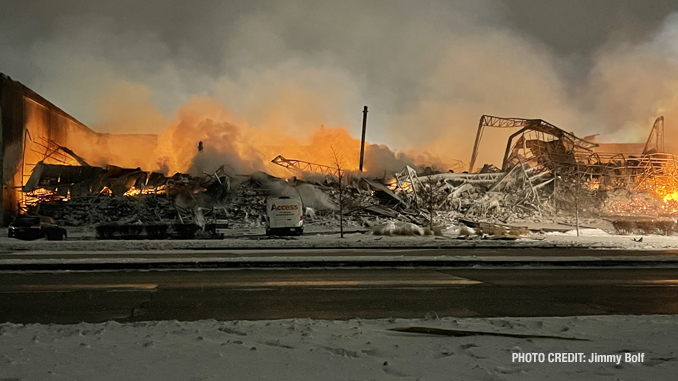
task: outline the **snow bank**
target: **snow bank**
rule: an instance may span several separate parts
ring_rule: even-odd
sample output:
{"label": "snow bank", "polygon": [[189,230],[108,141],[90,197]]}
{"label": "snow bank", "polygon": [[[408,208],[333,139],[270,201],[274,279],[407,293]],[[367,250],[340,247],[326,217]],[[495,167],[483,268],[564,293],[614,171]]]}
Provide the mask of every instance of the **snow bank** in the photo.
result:
{"label": "snow bank", "polygon": [[[596,228],[579,228],[579,236],[604,237],[608,237],[611,235],[606,232],[600,229]],[[557,236],[559,235],[568,236],[577,236],[577,231],[575,229],[564,232],[550,232],[545,234]]]}
{"label": "snow bank", "polygon": [[[222,249],[284,249],[301,248],[314,249],[320,247],[334,248],[357,247],[365,248],[404,247],[422,248],[503,246],[508,247],[572,247],[595,248],[615,248],[633,250],[664,249],[678,249],[678,236],[642,235],[610,235],[601,230],[593,229],[581,230],[585,233],[577,238],[575,230],[564,233],[535,234],[528,238],[521,238],[516,241],[503,241],[485,240],[475,237],[478,233],[474,229],[453,226],[443,232],[442,237],[426,234],[428,229],[423,229],[425,235],[395,235],[389,236],[369,234],[362,234],[355,228],[347,228],[351,233],[340,239],[338,230],[332,229],[325,230],[312,224],[306,226],[305,234],[300,237],[272,238],[263,236],[263,228],[255,229],[233,229],[224,240],[88,240],[48,241],[44,240],[24,241],[0,236],[0,253],[35,253],[48,251],[79,252],[132,251]],[[388,225],[385,230],[395,229],[397,225]],[[643,237],[642,242],[633,241],[639,237]],[[457,239],[459,235],[470,239]],[[417,228],[411,232],[420,232]]]}
{"label": "snow bank", "polygon": [[389,222],[375,226],[370,230],[371,234],[376,235],[384,235],[388,236],[392,235],[415,236],[420,236],[425,235],[425,230],[415,224],[411,223],[402,222],[396,221],[389,221]]}
{"label": "snow bank", "polygon": [[[0,379],[43,380],[221,380],[440,380],[444,379],[483,380],[632,380],[672,380],[678,368],[676,335],[678,331],[678,316],[594,316],[590,317],[539,318],[455,319],[451,318],[330,321],[302,319],[267,321],[208,321],[188,322],[168,321],[121,324],[117,323],[65,325],[0,325]],[[587,359],[594,353],[606,355],[644,354],[642,362],[598,363],[518,363],[512,361],[513,353],[583,353]],[[508,333],[574,337],[589,340],[582,341],[484,336],[451,337],[388,331],[389,328],[415,326]]]}

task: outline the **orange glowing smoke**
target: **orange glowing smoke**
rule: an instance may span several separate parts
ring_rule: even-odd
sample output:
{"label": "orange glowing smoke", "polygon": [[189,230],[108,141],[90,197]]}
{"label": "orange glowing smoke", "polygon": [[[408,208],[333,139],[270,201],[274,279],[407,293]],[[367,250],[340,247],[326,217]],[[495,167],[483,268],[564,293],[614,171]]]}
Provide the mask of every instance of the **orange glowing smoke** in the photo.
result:
{"label": "orange glowing smoke", "polygon": [[[360,140],[353,138],[345,127],[330,127],[320,126],[305,140],[287,137],[277,138],[271,138],[270,131],[260,133],[257,137],[257,145],[254,147],[261,157],[269,160],[265,160],[266,171],[270,173],[280,173],[280,166],[270,163],[270,158],[280,155],[285,157],[333,167],[339,166],[344,170],[357,171],[359,167]],[[261,143],[271,141],[280,141],[279,145],[265,145]]]}
{"label": "orange glowing smoke", "polygon": [[[148,155],[141,167],[164,171],[169,174],[180,172],[198,175],[204,172],[211,173],[224,163],[228,172],[247,174],[257,171],[265,171],[277,176],[289,176],[290,172],[270,162],[277,154],[285,157],[334,167],[338,164],[345,170],[359,170],[360,139],[353,138],[345,127],[306,126],[305,128],[287,128],[281,124],[279,128],[267,127],[255,127],[227,110],[220,103],[208,98],[197,98],[180,109],[176,121],[169,125],[158,137],[158,145]],[[294,131],[308,131],[297,136],[290,136],[285,132],[289,130]],[[203,150],[199,152],[197,148],[199,142],[203,142]]]}
{"label": "orange glowing smoke", "polygon": [[[337,119],[333,106],[298,89],[274,94],[275,102],[260,104],[261,110],[255,113],[246,107],[241,115],[230,111],[214,98],[196,97],[179,109],[174,120],[161,127],[163,120],[147,99],[148,94],[141,88],[128,84],[121,88],[128,92],[141,91],[131,102],[121,101],[127,99],[113,89],[115,95],[101,101],[103,119],[97,126],[109,133],[95,133],[83,126],[71,126],[65,141],[59,143],[71,149],[91,165],[104,167],[109,165],[161,172],[170,176],[178,172],[201,177],[205,172],[213,174],[221,165],[228,174],[249,174],[259,170],[281,177],[292,175],[288,170],[270,162],[274,157],[279,156],[334,167],[338,165],[344,170],[357,171],[359,167],[360,143],[345,126],[323,126],[327,121]],[[408,165],[434,166],[443,170],[455,167],[442,164],[436,156],[409,151],[405,153],[394,152],[385,146],[366,144],[365,172],[375,175],[383,175],[385,171],[397,171]],[[47,136],[45,119],[38,109],[30,125],[31,136]],[[28,178],[31,168],[26,168],[16,178],[22,184]],[[37,163],[41,157],[26,157],[26,163]],[[30,146],[25,152],[34,152]],[[356,123],[361,121],[357,112]],[[203,150],[197,149],[201,141]]]}

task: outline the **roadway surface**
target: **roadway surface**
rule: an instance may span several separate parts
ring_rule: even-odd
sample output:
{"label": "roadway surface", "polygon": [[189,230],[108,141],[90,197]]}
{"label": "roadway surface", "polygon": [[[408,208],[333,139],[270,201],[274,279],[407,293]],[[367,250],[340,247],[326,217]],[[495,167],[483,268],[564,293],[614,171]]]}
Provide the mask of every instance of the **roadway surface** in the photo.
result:
{"label": "roadway surface", "polygon": [[344,268],[346,269],[226,270],[179,271],[5,272],[0,275],[0,322],[29,323],[63,323],[120,321],[216,319],[220,320],[247,319],[313,318],[327,319],[410,317],[423,317],[431,311],[441,316],[474,317],[525,316],[562,316],[604,314],[678,314],[678,269],[662,268],[415,268]]}
{"label": "roadway surface", "polygon": [[223,248],[168,250],[72,251],[18,251],[0,254],[0,271],[92,271],[97,270],[118,271],[186,269],[329,268],[364,267],[455,267],[459,268],[476,266],[513,267],[531,266],[535,267],[554,266],[564,267],[583,266],[591,267],[640,266],[678,267],[678,250],[638,250],[574,248],[570,247],[512,248],[500,247],[448,248],[411,248],[397,248],[323,249],[319,248],[293,249],[227,249]]}

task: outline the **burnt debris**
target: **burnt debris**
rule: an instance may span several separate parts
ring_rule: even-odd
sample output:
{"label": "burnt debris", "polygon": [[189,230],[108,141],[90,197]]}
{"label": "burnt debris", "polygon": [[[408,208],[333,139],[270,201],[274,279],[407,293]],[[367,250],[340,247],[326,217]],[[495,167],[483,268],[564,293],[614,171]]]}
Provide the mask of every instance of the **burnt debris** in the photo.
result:
{"label": "burnt debris", "polygon": [[[432,168],[405,167],[399,172],[377,178],[342,170],[342,188],[337,181],[340,168],[277,156],[272,162],[289,170],[293,176],[287,180],[261,172],[244,175],[228,174],[223,167],[199,177],[178,173],[171,176],[138,168],[106,167],[91,166],[70,149],[45,141],[43,160],[34,165],[21,190],[23,212],[51,216],[65,226],[96,226],[97,235],[103,238],[140,237],[163,238],[169,236],[188,238],[204,232],[216,235],[217,227],[231,229],[261,227],[266,219],[266,198],[273,196],[289,196],[301,199],[306,217],[315,224],[333,226],[345,218],[351,225],[371,228],[392,221],[427,227],[429,234],[440,230],[440,226],[461,225],[468,227],[470,221],[483,224],[481,230],[496,236],[515,236],[512,222],[530,220],[551,222],[555,219],[585,216],[605,217],[621,233],[636,233],[651,230],[669,234],[676,230],[673,214],[678,211],[678,168],[674,155],[664,152],[663,117],[657,119],[645,144],[626,148],[627,152],[610,151],[613,145],[598,144],[593,137],[580,138],[540,119],[500,118],[486,115],[481,117],[468,173],[440,172]],[[512,128],[517,130],[508,138],[501,168],[488,163],[478,169],[474,167],[486,128]]]}

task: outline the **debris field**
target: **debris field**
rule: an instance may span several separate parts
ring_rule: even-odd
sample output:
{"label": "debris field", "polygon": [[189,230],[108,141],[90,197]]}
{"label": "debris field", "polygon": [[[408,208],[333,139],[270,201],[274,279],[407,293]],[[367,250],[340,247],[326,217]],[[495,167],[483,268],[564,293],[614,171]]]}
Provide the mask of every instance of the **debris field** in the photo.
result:
{"label": "debris field", "polygon": [[[304,206],[305,223],[335,229],[340,225],[365,228],[375,234],[428,235],[455,226],[464,226],[459,231],[462,236],[520,237],[530,233],[520,225],[528,221],[549,223],[562,222],[577,225],[580,218],[597,218],[609,221],[619,234],[654,233],[670,235],[674,232],[678,214],[678,167],[675,155],[664,152],[663,117],[657,119],[645,144],[634,152],[615,152],[589,138],[580,138],[540,119],[502,118],[484,115],[480,119],[469,170],[463,173],[405,166],[402,171],[377,178],[331,166],[277,156],[271,162],[289,170],[290,178],[284,179],[261,172],[242,174],[229,172],[225,166],[199,177],[178,173],[171,176],[138,168],[104,167],[91,166],[74,152],[51,141],[43,141],[43,159],[32,167],[24,182],[20,207],[23,212],[53,217],[63,226],[94,226],[99,238],[165,238],[169,236],[188,238],[198,235],[213,236],[218,225],[224,228],[260,228],[266,222],[266,197],[285,196],[300,198]],[[479,168],[474,167],[482,144],[482,136],[487,128],[511,128],[517,131],[508,138],[501,166],[486,164]]]}

